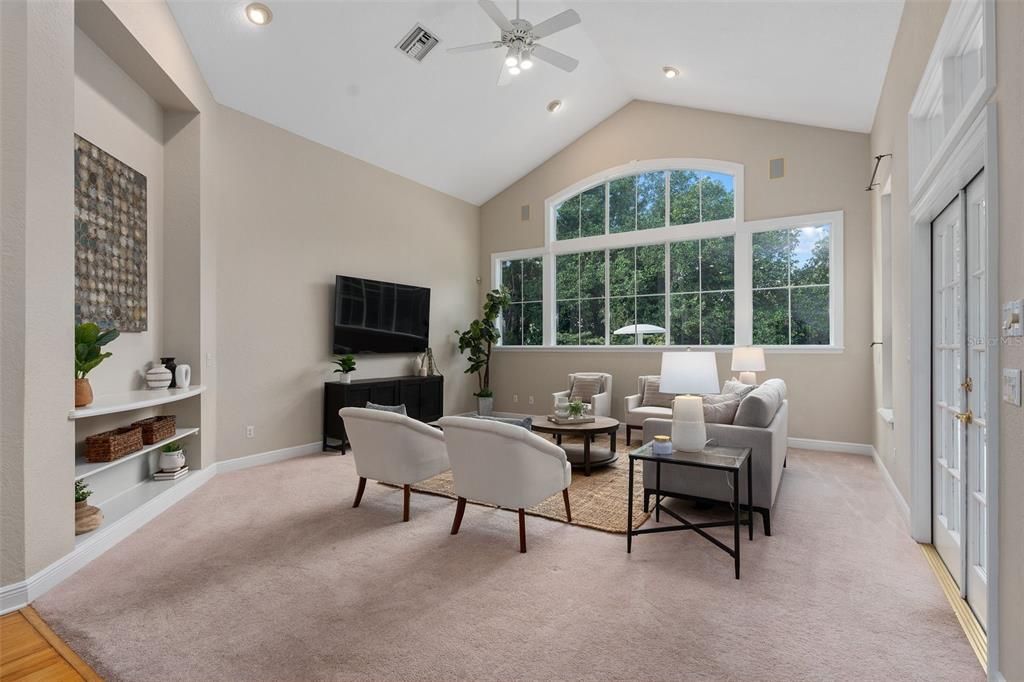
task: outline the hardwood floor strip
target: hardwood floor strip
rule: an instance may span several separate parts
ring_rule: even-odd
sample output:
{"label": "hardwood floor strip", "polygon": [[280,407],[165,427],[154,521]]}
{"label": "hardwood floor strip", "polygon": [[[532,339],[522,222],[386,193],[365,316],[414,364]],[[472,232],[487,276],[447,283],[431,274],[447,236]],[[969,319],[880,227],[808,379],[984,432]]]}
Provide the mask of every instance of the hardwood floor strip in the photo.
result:
{"label": "hardwood floor strip", "polygon": [[32,607],[28,607],[0,618],[0,681],[5,682],[28,680],[103,682],[101,678],[62,640],[47,625]]}
{"label": "hardwood floor strip", "polygon": [[929,544],[921,544],[921,549],[929,565],[932,569],[968,640],[983,669],[987,674],[987,636],[967,602],[961,598],[959,589],[934,546]]}

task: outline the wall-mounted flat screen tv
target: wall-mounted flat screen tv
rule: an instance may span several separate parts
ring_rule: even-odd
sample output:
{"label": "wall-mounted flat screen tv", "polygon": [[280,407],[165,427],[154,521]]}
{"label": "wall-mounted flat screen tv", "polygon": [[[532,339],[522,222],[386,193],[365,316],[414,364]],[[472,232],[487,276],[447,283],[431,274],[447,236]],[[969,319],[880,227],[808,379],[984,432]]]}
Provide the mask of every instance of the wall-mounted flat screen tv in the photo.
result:
{"label": "wall-mounted flat screen tv", "polygon": [[333,352],[337,354],[360,353],[389,353],[422,352],[428,347],[429,327],[430,292],[429,288],[338,275],[336,279],[333,336]]}

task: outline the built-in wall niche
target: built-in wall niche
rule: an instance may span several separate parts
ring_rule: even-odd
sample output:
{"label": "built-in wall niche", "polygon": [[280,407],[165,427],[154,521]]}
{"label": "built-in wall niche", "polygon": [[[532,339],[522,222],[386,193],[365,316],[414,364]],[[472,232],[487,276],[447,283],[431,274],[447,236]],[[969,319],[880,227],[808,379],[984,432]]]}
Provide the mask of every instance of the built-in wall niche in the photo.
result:
{"label": "built-in wall niche", "polygon": [[951,151],[955,142],[975,119],[995,89],[995,64],[994,33],[995,3],[991,0],[963,0],[951,4],[909,112],[909,167],[912,204]]}

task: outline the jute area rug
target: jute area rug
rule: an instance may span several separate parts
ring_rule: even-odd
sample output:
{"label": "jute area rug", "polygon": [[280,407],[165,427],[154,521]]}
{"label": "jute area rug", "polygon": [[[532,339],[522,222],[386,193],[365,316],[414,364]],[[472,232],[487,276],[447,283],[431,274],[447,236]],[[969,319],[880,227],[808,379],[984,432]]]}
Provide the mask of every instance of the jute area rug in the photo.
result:
{"label": "jute area rug", "polygon": [[[612,533],[625,534],[627,529],[626,522],[628,507],[628,451],[640,445],[635,438],[632,448],[626,448],[624,438],[619,437],[617,444],[618,460],[609,466],[593,468],[589,477],[585,476],[582,471],[574,468],[569,493],[572,518],[571,524]],[[451,470],[411,486],[413,491],[456,499]],[[561,492],[557,493],[539,504],[525,510],[528,514],[567,523]],[[634,496],[633,527],[638,528],[651,516],[642,509],[643,491],[642,468],[637,464],[634,473]],[[599,436],[596,446],[607,447],[607,437]],[[566,438],[562,442],[568,444],[582,440]],[[493,505],[468,500],[470,503],[493,507]]]}

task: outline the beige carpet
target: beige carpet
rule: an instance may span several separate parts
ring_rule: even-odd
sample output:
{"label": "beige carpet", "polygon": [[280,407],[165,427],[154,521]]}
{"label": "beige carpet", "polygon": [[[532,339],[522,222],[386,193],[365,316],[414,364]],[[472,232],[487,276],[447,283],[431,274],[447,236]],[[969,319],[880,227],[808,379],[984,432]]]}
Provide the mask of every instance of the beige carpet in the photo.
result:
{"label": "beige carpet", "polygon": [[37,601],[38,612],[97,671],[110,680],[543,679],[915,680],[983,680],[982,672],[921,553],[904,530],[895,507],[871,459],[862,456],[792,452],[773,520],[775,536],[743,543],[743,580],[733,580],[731,558],[691,532],[638,537],[627,556],[624,537],[532,517],[527,520],[529,553],[518,554],[515,513],[469,505],[459,536],[449,536],[454,503],[440,496],[413,495],[413,521],[401,523],[402,492],[380,486],[369,486],[359,509],[350,508],[357,478],[350,457],[319,455],[222,474]]}
{"label": "beige carpet", "polygon": [[[571,524],[613,533],[625,534],[627,529],[626,518],[628,511],[628,458],[625,454],[628,450],[624,439],[619,437],[617,447],[619,458],[609,466],[593,467],[589,478],[580,470],[574,468],[570,490]],[[443,496],[455,499],[453,478],[450,470],[412,486],[412,491]],[[562,494],[558,493],[537,505],[525,510],[528,514],[562,522],[567,522]],[[643,495],[642,466],[635,464],[634,479],[634,508],[632,518],[633,528],[640,528],[651,515],[642,509]],[[582,440],[577,438],[565,438],[564,444],[582,444]],[[596,446],[607,447],[607,436],[600,436]]]}

